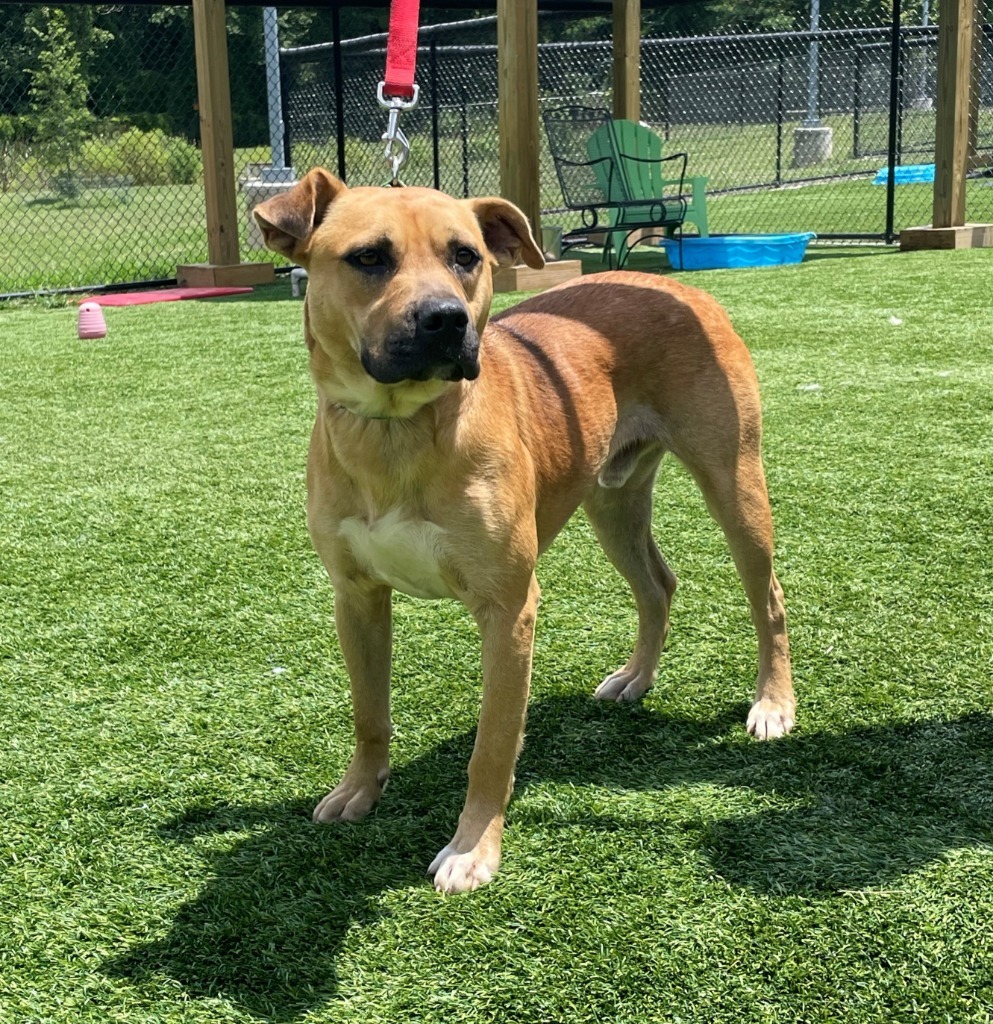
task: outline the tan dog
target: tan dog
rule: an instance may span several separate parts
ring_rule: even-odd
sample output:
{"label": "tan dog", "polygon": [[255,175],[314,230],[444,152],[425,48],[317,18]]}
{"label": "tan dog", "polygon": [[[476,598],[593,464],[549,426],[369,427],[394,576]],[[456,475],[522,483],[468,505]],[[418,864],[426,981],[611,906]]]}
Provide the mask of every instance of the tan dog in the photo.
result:
{"label": "tan dog", "polygon": [[254,210],[269,246],[309,269],[304,326],[319,403],[308,459],[308,519],[310,534],[334,585],[336,627],[350,678],[357,748],[343,778],[314,811],[317,821],[357,820],[377,803],[389,774],[392,588],[420,597],[460,599],[476,618],[482,636],[483,694],[466,800],[454,837],[429,866],[439,891],[470,890],[488,881],[499,865],[504,818],[524,729],[539,590],[535,562],[581,503],[607,555],[632,588],[640,620],[634,653],[595,690],[599,699],[636,700],[654,685],[676,580],[651,539],[652,487],[662,455],[669,450],[690,469],[727,539],[746,592],[758,638],[759,680],[746,728],[761,739],[781,736],[793,725],[794,704],[783,598],[773,568],[772,523],[760,453],[760,399],[750,356],[722,309],[706,293],[656,276],[625,272],[596,275],[549,290],[488,323],[494,266],[544,263],[521,211],[502,199],[457,200],[423,188],[350,188],[319,168],[290,190]]}

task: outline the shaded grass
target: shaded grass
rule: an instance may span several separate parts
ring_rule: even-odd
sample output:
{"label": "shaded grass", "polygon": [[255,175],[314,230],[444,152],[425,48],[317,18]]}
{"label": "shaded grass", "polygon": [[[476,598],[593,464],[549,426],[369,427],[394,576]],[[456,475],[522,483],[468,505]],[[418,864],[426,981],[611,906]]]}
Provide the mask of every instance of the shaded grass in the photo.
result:
{"label": "shaded grass", "polygon": [[395,600],[395,772],[382,807],[357,828],[313,828],[308,811],[348,761],[350,728],[347,685],[331,627],[331,591],[305,536],[303,464],[314,399],[288,282],[241,299],[108,310],[107,339],[77,342],[72,308],[1,310],[0,689],[4,708],[0,848],[0,1020],[47,1021],[983,1021],[993,1000],[987,925],[993,906],[993,721],[989,715],[993,616],[988,566],[993,418],[987,300],[989,253],[967,252],[811,260],[798,267],[680,275],[718,295],[751,346],[763,386],[766,454],[800,703],[797,735],[769,746],[749,741],[742,725],[754,673],[754,640],[725,544],[684,471],[667,464],[657,492],[657,538],[681,580],[658,689],[639,707],[602,707],[587,698],[597,679],[627,657],[635,620],[628,598],[579,516],[544,560],[532,708],[501,873],[491,887],[465,898],[437,898],[423,871],[450,834],[461,806],[478,702],[478,649],[473,623],[457,605]]}

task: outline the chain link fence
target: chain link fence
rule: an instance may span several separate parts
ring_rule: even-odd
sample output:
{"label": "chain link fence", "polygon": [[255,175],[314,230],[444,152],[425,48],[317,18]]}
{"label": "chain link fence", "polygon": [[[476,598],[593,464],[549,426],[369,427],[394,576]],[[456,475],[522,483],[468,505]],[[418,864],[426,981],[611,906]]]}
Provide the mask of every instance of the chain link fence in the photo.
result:
{"label": "chain link fence", "polygon": [[[187,6],[4,5],[6,44],[0,55],[0,296],[50,289],[173,280],[176,266],[208,259],[191,12]],[[931,184],[875,184],[880,168],[934,162],[937,27],[918,15],[914,24],[866,24],[834,13],[833,18],[779,32],[742,31],[711,21],[705,36],[656,31],[642,42],[642,117],[663,139],[666,153],[685,151],[690,175],[706,175],[709,228],[713,233],[815,231],[823,239],[892,240],[901,228],[931,221]],[[242,259],[270,259],[248,217],[250,207],[319,163],[341,174],[352,184],[382,184],[388,175],[381,139],[387,117],[374,100],[385,62],[384,36],[366,35],[333,43],[337,13],[314,9],[231,7],[227,15]],[[482,17],[452,26],[422,26],[417,65],[422,102],[401,121],[413,147],[403,180],[460,195],[499,193],[496,20]],[[539,87],[542,110],[575,105],[610,110],[612,66],[609,19],[540,16]],[[977,48],[976,149],[987,156],[969,172],[967,219],[993,222],[993,34],[986,25]],[[576,226],[563,201],[542,129],[542,203],[546,223]]]}
{"label": "chain link fence", "polygon": [[[63,289],[91,290],[124,284],[174,282],[178,265],[207,261],[208,253],[192,12],[190,6],[47,4],[0,5],[4,23],[4,45],[0,50],[0,297]],[[257,165],[268,161],[264,24],[262,8],[229,8],[227,18],[236,176],[243,182]],[[247,216],[240,218],[244,258],[263,257],[260,244],[253,252]]]}
{"label": "chain link fence", "polygon": [[[181,23],[187,12],[162,8],[139,25],[132,8],[118,12],[112,33],[96,8],[23,5],[2,8],[13,44],[0,69],[0,293],[174,278],[178,262],[206,256],[206,236],[200,153],[197,147],[196,77],[192,50],[187,52]],[[117,63],[112,69],[103,64],[110,52]]]}
{"label": "chain link fence", "polygon": [[[934,162],[937,25],[869,25],[837,21],[809,29],[771,33],[725,32],[693,37],[643,39],[641,118],[664,138],[667,152],[687,152],[689,174],[707,176],[709,230],[716,233],[814,231],[821,239],[892,241],[902,228],[931,222],[932,187],[926,181],[887,186],[879,172],[891,166]],[[496,26],[492,22],[437,28],[419,51],[420,109],[404,116],[404,128],[416,143],[404,180],[461,195],[499,192]],[[318,162],[339,170],[353,183],[381,183],[387,173],[374,143],[386,121],[371,104],[384,62],[384,38],[342,42],[338,56],[343,72],[335,77],[333,44],[283,52],[286,121],[294,164],[304,167]],[[608,21],[584,23],[585,33],[604,37],[580,42],[543,42],[538,55],[541,108],[576,106],[611,109],[612,55]],[[993,220],[993,35],[987,25],[982,32],[976,145],[986,149],[987,165],[974,168],[968,190],[969,220]],[[578,219],[564,210],[546,139],[542,133],[542,207],[547,218],[572,228]],[[541,20],[546,35],[556,35],[556,17]]]}

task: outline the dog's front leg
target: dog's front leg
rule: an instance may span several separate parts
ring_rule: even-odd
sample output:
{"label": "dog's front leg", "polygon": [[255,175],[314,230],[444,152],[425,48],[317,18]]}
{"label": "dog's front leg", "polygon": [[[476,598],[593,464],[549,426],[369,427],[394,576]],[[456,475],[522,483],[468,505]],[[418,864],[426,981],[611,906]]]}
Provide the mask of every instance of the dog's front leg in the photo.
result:
{"label": "dog's front leg", "polygon": [[540,591],[533,574],[523,601],[515,601],[509,606],[488,605],[473,611],[482,635],[483,691],[481,711],[474,748],[468,771],[468,792],[455,836],[433,861],[429,869],[440,892],[470,891],[489,881],[500,863],[505,810],[513,790],[515,764],[522,744],[529,692],[535,621]]}
{"label": "dog's front leg", "polygon": [[319,803],[312,817],[319,822],[356,821],[364,817],[380,798],[389,775],[389,745],[392,733],[390,708],[391,636],[391,589],[385,586],[335,582],[335,623],[350,682],[356,743],[354,754],[341,782]]}

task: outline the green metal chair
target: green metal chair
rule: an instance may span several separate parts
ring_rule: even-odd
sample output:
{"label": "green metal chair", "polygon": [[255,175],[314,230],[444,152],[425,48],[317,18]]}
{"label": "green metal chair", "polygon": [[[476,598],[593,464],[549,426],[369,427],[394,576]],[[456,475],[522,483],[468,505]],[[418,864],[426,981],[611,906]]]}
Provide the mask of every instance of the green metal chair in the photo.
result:
{"label": "green metal chair", "polygon": [[[610,226],[624,229],[608,233],[607,250],[617,252],[618,266],[623,266],[630,251],[629,239],[638,230],[658,228],[666,235],[673,236],[678,228],[682,233],[687,222],[693,223],[702,238],[709,235],[706,207],[706,176],[685,177],[686,154],[677,154],[663,158],[663,144],[658,135],[645,125],[625,119],[611,119],[593,132],[588,141],[588,154],[601,179],[609,165],[611,172],[609,181],[603,180],[603,186],[611,189],[612,204],[608,209]],[[678,178],[665,177],[665,163],[682,160],[682,172]]]}
{"label": "green metal chair", "polygon": [[551,154],[565,204],[563,212],[575,212],[581,215],[581,224],[562,233],[562,250],[591,243],[597,237],[604,239],[603,262],[609,266],[625,264],[631,248],[628,240],[646,233],[673,234],[680,230],[688,216],[702,236],[707,234],[706,205],[706,177],[685,178],[686,153],[662,156],[662,140],[646,126],[629,121],[613,120],[606,109],[575,106],[546,108],[542,114]]}

